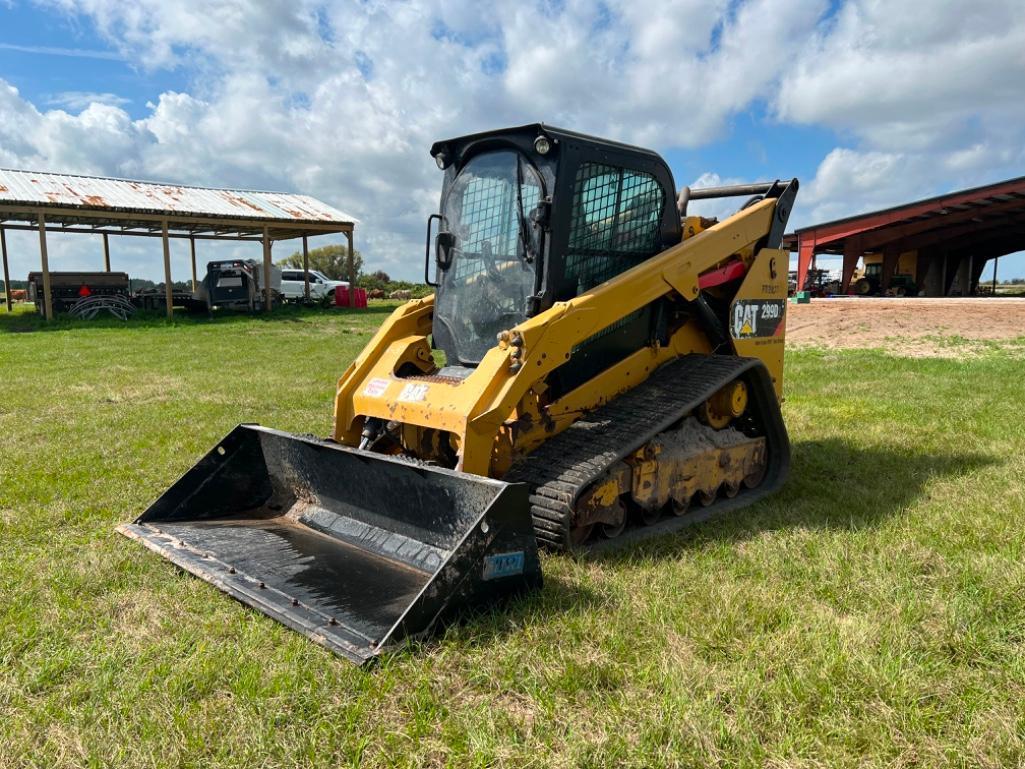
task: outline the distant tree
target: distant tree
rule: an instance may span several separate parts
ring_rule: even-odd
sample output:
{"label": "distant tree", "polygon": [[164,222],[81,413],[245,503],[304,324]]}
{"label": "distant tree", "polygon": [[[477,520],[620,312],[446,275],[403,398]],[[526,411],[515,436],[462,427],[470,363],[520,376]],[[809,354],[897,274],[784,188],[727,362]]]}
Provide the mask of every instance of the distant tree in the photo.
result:
{"label": "distant tree", "polygon": [[369,290],[380,289],[390,293],[392,289],[393,282],[388,274],[380,269],[371,273],[360,276],[360,286]]}
{"label": "distant tree", "polygon": [[[316,270],[335,280],[346,280],[354,284],[359,282],[358,278],[363,268],[363,257],[357,249],[353,253],[353,259],[350,265],[348,258],[348,247],[340,245],[329,245],[309,250],[309,263],[310,269]],[[303,255],[299,250],[278,262],[279,266],[295,269],[303,269]]]}

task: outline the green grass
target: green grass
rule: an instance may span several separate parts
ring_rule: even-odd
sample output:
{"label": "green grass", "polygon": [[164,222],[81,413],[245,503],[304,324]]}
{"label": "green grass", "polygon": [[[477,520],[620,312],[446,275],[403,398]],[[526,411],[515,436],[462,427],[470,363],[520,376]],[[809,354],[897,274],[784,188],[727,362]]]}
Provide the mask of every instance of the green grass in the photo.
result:
{"label": "green grass", "polygon": [[1025,763],[1025,401],[1021,356],[987,349],[969,359],[895,358],[878,351],[796,351],[788,356],[785,413],[795,447],[791,479],[783,492],[733,517],[592,560],[545,556],[545,591],[458,624],[433,641],[400,650],[370,669],[358,669],[186,574],[112,530],[139,512],[239,421],[254,421],[297,432],[329,433],[334,381],[384,315],[291,310],[270,317],[57,323],[49,328],[24,313],[0,317],[0,766],[338,767],[343,766],[1013,766]]}

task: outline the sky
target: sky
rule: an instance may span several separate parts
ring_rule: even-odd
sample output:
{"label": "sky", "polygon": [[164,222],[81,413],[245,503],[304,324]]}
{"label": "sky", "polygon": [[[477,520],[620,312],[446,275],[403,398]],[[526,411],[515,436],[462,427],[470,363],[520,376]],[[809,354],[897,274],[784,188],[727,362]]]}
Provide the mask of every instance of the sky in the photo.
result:
{"label": "sky", "polygon": [[[425,219],[438,207],[441,176],[427,150],[435,140],[483,130],[538,121],[656,149],[668,160],[678,186],[798,177],[801,182],[792,228],[1025,174],[1025,13],[1020,0],[974,0],[969,13],[955,0],[608,0],[602,3],[573,0],[321,0],[133,0],[0,0],[0,167],[310,194],[360,219],[355,239],[369,269],[383,269],[396,279],[422,276]],[[139,278],[163,279],[159,239],[113,238],[112,266]],[[100,238],[53,235],[49,239],[51,269],[100,269],[102,261]],[[38,267],[38,238],[30,233],[9,233],[12,278]],[[258,244],[201,244],[200,259],[260,255]],[[188,277],[187,242],[171,242],[175,278]],[[1025,254],[1001,259],[1000,277],[1025,277]],[[275,259],[292,250],[280,243]]]}

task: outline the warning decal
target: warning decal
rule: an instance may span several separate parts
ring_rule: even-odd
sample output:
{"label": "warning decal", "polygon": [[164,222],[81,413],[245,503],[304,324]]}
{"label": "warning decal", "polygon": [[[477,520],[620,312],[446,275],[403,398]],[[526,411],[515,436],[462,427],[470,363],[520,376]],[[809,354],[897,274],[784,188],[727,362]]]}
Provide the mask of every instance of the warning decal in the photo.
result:
{"label": "warning decal", "polygon": [[363,391],[363,395],[370,397],[379,397],[385,392],[390,382],[388,379],[380,378],[373,378],[368,382]]}
{"label": "warning decal", "polygon": [[783,326],[786,305],[785,300],[737,300],[732,306],[731,310],[730,329],[732,337],[736,339],[743,339],[759,337],[774,337],[782,330]]}

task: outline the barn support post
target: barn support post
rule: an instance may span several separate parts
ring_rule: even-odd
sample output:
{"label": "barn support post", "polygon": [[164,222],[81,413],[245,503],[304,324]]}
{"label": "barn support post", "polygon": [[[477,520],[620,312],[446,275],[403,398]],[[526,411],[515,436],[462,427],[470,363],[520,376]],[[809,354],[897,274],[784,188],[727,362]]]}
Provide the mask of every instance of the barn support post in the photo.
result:
{"label": "barn support post", "polygon": [[[997,276],[999,257],[995,257],[993,261],[992,291],[992,293],[996,297],[997,289]],[[4,262],[5,270],[5,280],[6,278],[6,253]],[[0,237],[2,237],[2,230],[0,230]],[[8,308],[9,304],[10,300],[8,298]]]}
{"label": "barn support post", "polygon": [[40,250],[43,284],[44,310],[44,316],[47,321],[52,320],[53,316],[53,310],[50,275],[48,258],[45,219],[44,215],[40,213],[38,216],[38,223],[40,242]]}
{"label": "barn support post", "polygon": [[950,257],[950,251],[948,250],[944,253],[943,260],[944,267],[943,288],[943,296],[954,296],[954,282],[960,273],[960,269],[961,261],[966,257],[955,255]]}
{"label": "barn support post", "polygon": [[309,260],[308,237],[304,235],[302,239],[303,247],[303,264],[304,286],[304,293],[305,301],[308,305],[311,299],[310,294],[309,269]]}
{"label": "barn support post", "polygon": [[192,290],[194,294],[196,292],[198,283],[197,278],[196,251],[195,237],[190,237],[190,251],[191,263],[192,285]]}
{"label": "barn support post", "polygon": [[798,272],[796,290],[801,291],[805,290],[809,268],[814,261],[815,257],[814,251],[815,247],[815,241],[814,237],[799,237],[798,252]]}
{"label": "barn support post", "polygon": [[931,296],[931,286],[934,281],[934,274],[931,267],[935,257],[929,249],[919,249],[916,253],[915,273],[914,280],[920,292],[924,291],[926,296]]}
{"label": "barn support post", "polygon": [[170,262],[169,236],[168,233],[168,222],[166,219],[162,221],[162,237],[164,268],[165,288],[166,314],[168,319],[173,319],[173,291]]}
{"label": "barn support post", "polygon": [[881,279],[881,290],[884,295],[891,286],[892,279],[898,264],[900,252],[898,245],[886,245],[883,250],[882,272]]}
{"label": "barn support post", "polygon": [[973,295],[977,295],[984,281],[983,276],[988,262],[991,257],[986,252],[978,253],[973,265],[972,282]]}
{"label": "barn support post", "polygon": [[13,312],[10,280],[9,275],[9,268],[5,232],[4,228],[0,227],[0,255],[2,255],[2,263],[5,292],[5,301],[8,314]]}
{"label": "barn support post", "polygon": [[111,266],[109,244],[109,236],[105,232],[102,236],[103,240],[104,264],[105,272],[110,273],[111,271]]}
{"label": "barn support post", "polygon": [[264,294],[264,307],[266,311],[270,311],[272,307],[272,299],[270,282],[271,270],[271,247],[268,227],[264,227],[263,234],[263,272]]}
{"label": "barn support post", "polygon": [[848,238],[844,240],[843,249],[843,262],[842,273],[841,294],[845,294],[849,293],[850,286],[854,271],[862,254],[862,248],[859,238]]}

